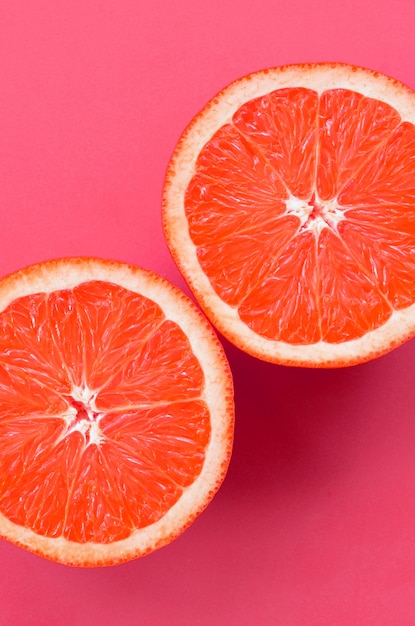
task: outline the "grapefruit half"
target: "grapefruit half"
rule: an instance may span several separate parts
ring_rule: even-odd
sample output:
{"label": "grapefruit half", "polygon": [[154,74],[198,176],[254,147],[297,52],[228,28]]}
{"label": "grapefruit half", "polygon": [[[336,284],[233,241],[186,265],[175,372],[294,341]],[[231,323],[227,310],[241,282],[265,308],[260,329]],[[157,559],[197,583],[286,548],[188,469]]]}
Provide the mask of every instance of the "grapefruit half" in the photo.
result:
{"label": "grapefruit half", "polygon": [[39,555],[67,565],[82,566],[114,565],[149,553],[176,538],[208,504],[224,479],[230,458],[233,433],[232,379],[227,360],[212,328],[196,306],[173,285],[149,271],[118,262],[87,258],[73,258],[39,263],[0,280],[0,536]]}
{"label": "grapefruit half", "polygon": [[339,63],[282,66],[254,73],[237,80],[214,97],[191,122],[179,140],[168,166],[163,195],[163,219],[165,236],[174,259],[201,306],[218,330],[239,348],[259,358],[280,364],[314,367],[330,367],[351,365],[379,357],[415,335],[415,92],[398,81],[374,71]]}

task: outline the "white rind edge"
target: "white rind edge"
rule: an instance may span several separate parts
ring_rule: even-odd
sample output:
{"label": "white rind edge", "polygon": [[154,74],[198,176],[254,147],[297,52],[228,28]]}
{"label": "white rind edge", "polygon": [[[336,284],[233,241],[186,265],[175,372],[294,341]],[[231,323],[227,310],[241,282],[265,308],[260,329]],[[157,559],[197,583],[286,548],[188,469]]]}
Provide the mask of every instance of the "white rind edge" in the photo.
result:
{"label": "white rind edge", "polygon": [[318,367],[342,366],[364,361],[389,351],[413,335],[415,331],[415,303],[404,310],[394,312],[385,324],[361,338],[337,344],[321,341],[315,344],[298,346],[261,337],[249,329],[239,316],[237,310],[228,305],[216,294],[198,262],[195,246],[190,238],[184,207],[184,194],[195,171],[195,163],[200,150],[219,128],[230,121],[240,106],[251,99],[262,96],[274,90],[287,87],[307,87],[320,93],[331,88],[341,88],[353,90],[366,96],[383,100],[399,112],[403,121],[415,124],[415,92],[399,81],[372,70],[341,63],[321,63],[309,65],[290,65],[257,72],[235,81],[216,95],[194,119],[184,131],[171,158],[167,171],[163,197],[163,219],[165,235],[174,259],[202,308],[215,326],[224,336],[247,352],[262,359],[282,364]]}
{"label": "white rind edge", "polygon": [[148,270],[118,262],[89,258],[73,258],[40,263],[13,274],[0,281],[0,312],[16,298],[38,292],[48,293],[60,289],[70,289],[83,282],[93,280],[112,282],[149,298],[159,304],[168,319],[176,323],[185,332],[205,374],[204,399],[209,407],[211,415],[211,437],[206,451],[205,462],[200,474],[165,515],[152,525],[135,531],[129,538],[108,544],[82,544],[69,541],[62,537],[54,538],[41,536],[29,529],[17,526],[0,513],[0,536],[18,545],[52,560],[75,566],[93,566],[112,565],[144,555],[168,543],[182,532],[207,505],[224,479],[230,458],[233,432],[233,391],[231,375],[222,347],[209,323],[188,297],[165,279]]}

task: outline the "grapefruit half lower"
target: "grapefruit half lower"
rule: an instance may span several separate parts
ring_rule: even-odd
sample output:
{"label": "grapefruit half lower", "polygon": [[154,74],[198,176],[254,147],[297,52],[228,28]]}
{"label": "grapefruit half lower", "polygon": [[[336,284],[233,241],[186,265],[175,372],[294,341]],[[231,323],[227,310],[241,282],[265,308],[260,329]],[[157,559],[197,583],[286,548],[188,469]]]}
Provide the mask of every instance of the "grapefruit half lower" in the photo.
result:
{"label": "grapefruit half lower", "polygon": [[192,302],[166,280],[146,270],[121,263],[89,258],[71,258],[41,263],[16,272],[0,281],[0,536],[39,555],[67,565],[82,566],[112,565],[147,554],[176,538],[208,504],[224,479],[230,458],[233,433],[232,379],[226,357],[209,323]]}

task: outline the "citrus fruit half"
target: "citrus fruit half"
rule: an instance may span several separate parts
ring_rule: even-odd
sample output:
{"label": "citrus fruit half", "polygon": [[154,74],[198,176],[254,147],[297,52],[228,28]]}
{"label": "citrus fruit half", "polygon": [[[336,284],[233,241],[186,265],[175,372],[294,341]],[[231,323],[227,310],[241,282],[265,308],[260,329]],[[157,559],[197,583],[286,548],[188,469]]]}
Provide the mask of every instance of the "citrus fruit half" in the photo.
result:
{"label": "citrus fruit half", "polygon": [[345,366],[372,359],[394,348],[415,334],[415,93],[402,83],[373,71],[344,64],[324,63],[281,67],[255,73],[236,81],[213,98],[188,126],[179,141],[168,166],[163,199],[164,230],[172,255],[205,312],[221,333],[246,352],[270,362],[303,366]]}
{"label": "citrus fruit half", "polygon": [[0,536],[15,544],[60,563],[78,566],[113,565],[148,553],[177,537],[208,504],[224,478],[230,458],[233,433],[232,379],[224,353],[211,326],[194,304],[173,285],[151,272],[121,263],[89,258],[76,258],[44,262],[19,271],[0,280]]}

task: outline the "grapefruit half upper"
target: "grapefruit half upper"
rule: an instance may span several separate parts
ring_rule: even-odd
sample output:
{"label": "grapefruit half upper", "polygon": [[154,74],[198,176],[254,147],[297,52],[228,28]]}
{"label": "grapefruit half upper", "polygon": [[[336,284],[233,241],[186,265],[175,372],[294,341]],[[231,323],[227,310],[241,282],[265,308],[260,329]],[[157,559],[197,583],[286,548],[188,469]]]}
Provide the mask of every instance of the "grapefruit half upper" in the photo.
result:
{"label": "grapefruit half upper", "polygon": [[280,364],[317,367],[349,366],[384,354],[415,334],[415,93],[403,83],[373,71],[336,62],[282,67],[253,73],[236,81],[215,96],[191,122],[179,140],[168,166],[163,195],[163,220],[166,239],[176,263],[208,317],[225,337],[243,350],[259,358]]}

